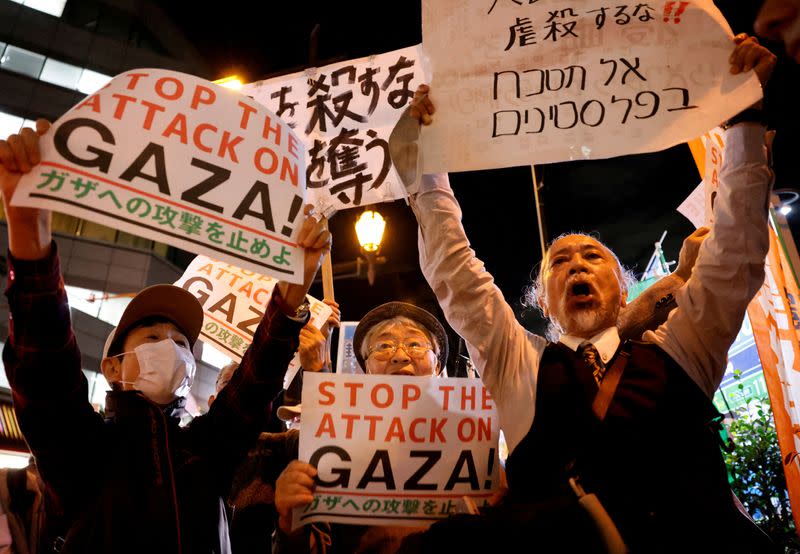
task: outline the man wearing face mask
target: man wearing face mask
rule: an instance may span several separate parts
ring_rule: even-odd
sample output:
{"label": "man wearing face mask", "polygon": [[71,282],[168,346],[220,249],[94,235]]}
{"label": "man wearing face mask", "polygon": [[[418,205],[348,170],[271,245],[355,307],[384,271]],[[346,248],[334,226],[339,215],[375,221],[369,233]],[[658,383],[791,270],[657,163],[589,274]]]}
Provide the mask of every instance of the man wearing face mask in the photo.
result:
{"label": "man wearing face mask", "polygon": [[169,284],[145,288],[131,302],[105,344],[101,369],[113,388],[107,396],[105,421],[91,406],[74,335],[48,211],[10,206],[9,201],[21,176],[39,162],[38,138],[50,125],[39,120],[38,133],[28,128],[0,143],[0,181],[8,223],[10,335],[2,354],[19,422],[64,529],[56,549],[63,553],[230,553],[228,529],[221,497],[228,493],[233,472],[259,434],[269,402],[282,387],[283,375],[298,344],[299,331],[309,318],[306,292],[330,243],[330,233],[312,217],[305,217],[297,242],[305,249],[304,284],[279,283],[242,363],[206,415],[195,418],[187,427],[178,427],[179,417],[196,368],[191,351],[204,318],[199,302],[187,291]]}

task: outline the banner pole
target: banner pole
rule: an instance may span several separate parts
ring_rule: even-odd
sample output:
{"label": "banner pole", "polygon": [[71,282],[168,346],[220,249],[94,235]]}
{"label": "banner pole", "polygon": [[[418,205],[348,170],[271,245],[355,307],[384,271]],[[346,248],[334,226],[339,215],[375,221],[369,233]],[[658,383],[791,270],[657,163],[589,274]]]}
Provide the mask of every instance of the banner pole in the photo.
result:
{"label": "banner pole", "polygon": [[539,195],[539,185],[537,181],[536,173],[534,164],[531,164],[531,171],[537,218],[542,258],[544,260],[546,249],[546,245],[544,231],[544,226],[540,200]]}
{"label": "banner pole", "polygon": [[[322,275],[323,299],[333,301],[334,297],[333,274],[331,256],[332,258],[332,244],[331,249],[323,258],[321,270]],[[332,329],[329,329],[326,339],[325,352],[326,357],[325,364],[332,373],[333,369],[331,366],[332,334]],[[328,218],[323,218],[324,225],[328,230]]]}

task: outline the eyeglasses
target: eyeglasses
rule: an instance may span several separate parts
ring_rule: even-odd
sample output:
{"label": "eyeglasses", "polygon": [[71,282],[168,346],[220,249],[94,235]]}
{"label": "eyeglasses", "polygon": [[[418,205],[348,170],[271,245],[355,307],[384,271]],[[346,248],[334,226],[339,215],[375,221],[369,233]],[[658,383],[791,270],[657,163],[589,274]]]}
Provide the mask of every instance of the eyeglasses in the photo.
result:
{"label": "eyeglasses", "polygon": [[424,357],[429,350],[432,350],[432,345],[426,342],[416,341],[403,342],[399,343],[392,341],[384,341],[377,343],[369,348],[367,357],[372,356],[377,360],[386,361],[393,357],[398,348],[402,347],[411,358],[418,359]]}

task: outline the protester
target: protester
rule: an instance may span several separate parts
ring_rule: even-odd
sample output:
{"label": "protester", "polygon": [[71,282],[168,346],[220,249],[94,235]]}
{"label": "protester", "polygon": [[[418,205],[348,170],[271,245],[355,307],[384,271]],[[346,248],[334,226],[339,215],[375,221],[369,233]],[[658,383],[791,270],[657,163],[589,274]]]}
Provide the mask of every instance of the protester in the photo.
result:
{"label": "protester", "polygon": [[205,415],[196,418],[184,429],[177,421],[196,368],[191,349],[197,339],[204,316],[199,301],[186,290],[170,285],[156,285],[142,290],[129,304],[105,345],[101,367],[113,390],[107,396],[105,421],[91,407],[79,352],[71,325],[56,245],[51,238],[49,210],[16,207],[9,203],[20,177],[39,162],[39,137],[50,125],[41,119],[35,132],[29,128],[0,142],[0,179],[8,224],[10,333],[2,354],[19,422],[47,488],[62,511],[66,529],[60,552],[102,553],[154,552],[217,553],[230,551],[221,496],[227,494],[234,471],[259,433],[268,401],[280,390],[284,371],[298,344],[299,331],[309,316],[306,292],[330,243],[330,234],[307,210],[297,241],[305,250],[304,284],[279,283],[238,370]]}
{"label": "protester", "polygon": [[48,532],[44,492],[44,486],[36,468],[35,460],[31,455],[28,465],[23,468],[0,468],[0,554],[36,554],[52,550],[48,548]]}
{"label": "protester", "polygon": [[[273,410],[282,423],[290,426],[289,430],[279,427],[276,432],[262,431],[255,443],[235,471],[227,502],[230,525],[230,540],[233,552],[267,552],[271,550],[272,533],[277,516],[274,504],[276,478],[289,462],[297,457],[298,447],[298,433],[290,427],[299,419],[299,404],[304,366],[296,375],[286,390],[282,390],[273,401]],[[340,324],[340,312],[338,303],[330,300],[323,300],[333,311],[320,331],[309,321],[300,332],[298,352],[302,364],[306,364],[310,371],[324,371],[328,368],[326,341],[332,329]],[[209,407],[231,379],[239,364],[232,361],[221,369],[216,382],[216,394],[209,397]],[[265,422],[263,428],[274,428],[271,423]]]}
{"label": "protester", "polygon": [[[453,328],[466,339],[470,352],[496,404],[510,454],[506,466],[510,491],[502,505],[482,516],[452,518],[436,524],[404,545],[409,553],[468,548],[474,551],[511,548],[523,532],[532,546],[579,552],[765,552],[764,537],[735,507],[715,431],[720,416],[710,400],[724,373],[727,351],[740,328],[746,306],[764,280],[764,259],[768,249],[767,206],[772,175],[767,163],[764,128],[756,111],[748,110],[726,123],[724,161],[712,230],[700,246],[696,264],[686,284],[675,293],[677,306],[663,325],[644,334],[644,342],[620,342],[616,321],[627,301],[622,265],[607,247],[588,235],[570,234],[557,238],[547,249],[534,293],[542,310],[561,334],[553,344],[525,331],[471,248],[460,222],[461,212],[445,175],[426,175],[411,202],[420,226],[420,257],[422,269]],[[734,73],[752,65],[764,86],[774,65],[774,56],[753,39],[737,37],[731,61]],[[420,86],[408,114],[425,125],[431,123],[434,107],[427,86]],[[390,149],[395,155],[415,146],[393,144]],[[403,141],[403,132],[393,134],[392,141]],[[410,125],[401,123],[398,128],[406,132]]]}
{"label": "protester", "polygon": [[757,34],[766,38],[783,42],[787,53],[795,62],[800,63],[800,0],[765,0],[754,22],[754,29]]}
{"label": "protester", "polygon": [[[443,374],[448,354],[448,340],[444,328],[434,316],[422,308],[403,302],[389,302],[373,309],[361,319],[354,333],[353,349],[361,367],[369,374],[380,375],[436,376]],[[275,501],[279,514],[280,531],[275,534],[274,554],[293,553],[336,553],[393,552],[404,537],[420,529],[411,527],[351,525],[316,523],[305,526],[291,533],[292,509],[312,503],[316,468],[306,462],[294,459],[277,479]]]}

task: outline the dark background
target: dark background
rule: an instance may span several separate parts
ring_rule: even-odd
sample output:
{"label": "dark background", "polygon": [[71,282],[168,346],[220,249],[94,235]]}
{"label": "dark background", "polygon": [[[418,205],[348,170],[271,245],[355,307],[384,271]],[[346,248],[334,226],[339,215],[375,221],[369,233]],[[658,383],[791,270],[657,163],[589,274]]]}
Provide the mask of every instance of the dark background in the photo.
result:
{"label": "dark background", "polygon": [[[171,2],[163,5],[221,78],[235,73],[250,82],[299,70],[309,66],[311,31],[319,23],[315,66],[381,53],[417,44],[422,40],[419,3],[329,2],[254,3],[229,0],[220,9],[202,10],[196,2]],[[642,273],[662,232],[668,232],[663,248],[668,260],[676,260],[682,240],[694,227],[675,209],[701,180],[686,144],[657,153],[621,157],[606,160],[537,165],[546,240],[571,230],[594,232],[618,254],[623,264],[637,273]],[[537,314],[520,306],[520,299],[541,256],[530,167],[450,174],[454,190],[462,206],[467,233],[473,246],[522,322],[531,330],[542,332],[543,322]],[[382,253],[388,262],[379,266],[375,284],[371,287],[364,278],[336,278],[335,289],[345,320],[357,320],[377,304],[395,299],[415,302],[442,316],[418,268],[415,221],[409,208],[401,201],[379,206],[388,222]],[[798,143],[794,126],[799,120],[797,103],[800,68],[785,56],[781,46],[761,41],[779,55],[779,63],[766,93],[765,108],[772,128],[778,130],[774,148],[776,189],[797,189],[799,169],[795,159]],[[331,220],[334,242],[332,259],[336,268],[357,258],[358,248],[353,225],[361,210],[349,210],[337,213]],[[736,33],[749,31],[761,2],[750,0],[726,0],[716,2]],[[800,201],[787,217],[796,238],[800,224]],[[323,296],[319,284],[311,291],[316,297]],[[451,344],[451,352],[457,352],[458,344]]]}

